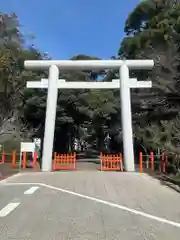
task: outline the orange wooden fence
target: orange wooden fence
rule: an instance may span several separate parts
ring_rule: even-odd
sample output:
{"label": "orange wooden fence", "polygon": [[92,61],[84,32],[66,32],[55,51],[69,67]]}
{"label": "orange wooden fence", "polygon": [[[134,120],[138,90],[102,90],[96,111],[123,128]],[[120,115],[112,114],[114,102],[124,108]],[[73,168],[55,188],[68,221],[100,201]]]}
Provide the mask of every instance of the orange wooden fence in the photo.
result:
{"label": "orange wooden fence", "polygon": [[55,151],[54,156],[53,167],[53,171],[58,170],[76,170],[76,153],[70,154],[57,154]]}
{"label": "orange wooden fence", "polygon": [[[13,153],[6,153],[2,152],[1,155],[1,159],[0,164],[5,163],[11,163],[11,167],[14,168],[16,168],[18,165],[20,161],[20,154],[15,151],[11,152]],[[22,167],[24,170],[27,166],[27,161],[28,161],[27,157],[27,153],[25,151],[23,154],[22,163],[20,167]],[[38,153],[34,152],[33,161],[33,166],[31,167],[36,168],[37,168],[37,154]]]}
{"label": "orange wooden fence", "polygon": [[[141,153],[140,151],[139,158],[139,170],[141,173],[145,170],[143,169],[152,169],[150,170],[154,171],[158,169],[155,169],[155,163],[159,165],[158,166],[160,170],[160,171],[164,173],[166,170],[166,161],[164,151],[163,153],[159,155],[155,155],[154,152],[150,152],[150,155],[143,155],[142,151]],[[156,156],[161,158],[161,161],[155,161]],[[146,157],[146,160],[144,161],[143,157]],[[149,168],[149,164],[150,162],[150,166]]]}
{"label": "orange wooden fence", "polygon": [[101,171],[123,171],[122,156],[121,152],[120,154],[103,154],[101,151],[100,156],[100,160],[101,164],[100,162]]}

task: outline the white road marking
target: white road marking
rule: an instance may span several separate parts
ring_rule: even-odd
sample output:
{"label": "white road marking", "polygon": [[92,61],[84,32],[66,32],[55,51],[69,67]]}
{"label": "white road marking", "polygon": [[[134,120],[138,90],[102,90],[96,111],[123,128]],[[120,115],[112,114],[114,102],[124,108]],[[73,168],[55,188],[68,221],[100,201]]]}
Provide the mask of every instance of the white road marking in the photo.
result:
{"label": "white road marking", "polygon": [[158,217],[144,212],[129,208],[128,207],[117,204],[107,201],[97,198],[81,194],[71,191],[60,188],[46,184],[42,183],[5,183],[4,185],[8,186],[27,185],[37,185],[51,189],[62,192],[72,195],[80,197],[86,199],[91,200],[96,202],[101,203],[105,205],[126,211],[131,213],[137,215],[153,220],[170,225],[180,228],[180,223],[165,219],[165,218]]}
{"label": "white road marking", "polygon": [[26,195],[30,195],[34,193],[38,188],[39,190],[39,186],[34,186],[36,187],[32,187],[25,191],[24,194]]}
{"label": "white road marking", "polygon": [[9,204],[4,207],[4,208],[0,210],[0,217],[4,217],[11,213],[14,209],[18,207],[20,203],[9,203]]}

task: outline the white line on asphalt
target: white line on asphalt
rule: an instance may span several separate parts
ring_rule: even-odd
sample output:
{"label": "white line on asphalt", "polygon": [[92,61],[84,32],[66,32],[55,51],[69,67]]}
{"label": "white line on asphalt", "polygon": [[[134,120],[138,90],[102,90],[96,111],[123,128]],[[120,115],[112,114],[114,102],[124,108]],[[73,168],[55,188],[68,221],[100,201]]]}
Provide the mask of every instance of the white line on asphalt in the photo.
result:
{"label": "white line on asphalt", "polygon": [[19,206],[20,203],[9,203],[9,204],[4,207],[4,208],[0,210],[0,217],[4,217],[11,213],[15,208]]}
{"label": "white line on asphalt", "polygon": [[25,191],[24,194],[26,195],[30,195],[34,193],[38,188],[39,190],[39,187],[37,186],[33,187],[32,187]]}
{"label": "white line on asphalt", "polygon": [[117,204],[107,201],[99,199],[99,198],[92,197],[67,190],[53,186],[42,183],[5,183],[3,184],[8,186],[19,185],[37,185],[51,189],[62,192],[70,194],[76,196],[86,199],[90,200],[110,206],[116,208],[132,213],[136,215],[142,216],[149,219],[153,220],[170,225],[180,228],[180,223],[165,219],[165,218],[158,217],[150,214],[133,209]]}

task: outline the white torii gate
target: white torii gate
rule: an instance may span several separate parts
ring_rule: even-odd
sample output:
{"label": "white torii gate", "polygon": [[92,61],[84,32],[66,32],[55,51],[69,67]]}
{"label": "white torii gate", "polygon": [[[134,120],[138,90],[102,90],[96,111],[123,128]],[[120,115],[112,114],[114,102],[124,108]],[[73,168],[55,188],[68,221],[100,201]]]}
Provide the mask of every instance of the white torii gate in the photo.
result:
{"label": "white torii gate", "polygon": [[[132,116],[131,107],[130,92],[130,88],[148,88],[152,87],[151,82],[147,81],[137,81],[137,79],[130,79],[129,74],[129,69],[152,69],[154,65],[154,60],[61,60],[57,61],[53,60],[37,60],[33,61],[24,61],[25,68],[30,69],[40,69],[45,70],[49,69],[49,79],[42,79],[41,81],[27,82],[27,88],[48,88],[47,103],[45,125],[45,129],[43,149],[42,166],[42,171],[51,171],[52,167],[52,153],[54,138],[54,134],[56,113],[58,90],[58,88],[63,89],[111,89],[115,89],[120,88],[121,112],[122,123],[123,141],[124,156],[125,168],[128,171],[135,171],[134,158],[133,140],[132,127]],[[59,79],[59,70],[75,70],[78,69],[84,70],[105,69],[119,69],[120,80],[114,80],[111,82],[67,82],[63,79]]]}

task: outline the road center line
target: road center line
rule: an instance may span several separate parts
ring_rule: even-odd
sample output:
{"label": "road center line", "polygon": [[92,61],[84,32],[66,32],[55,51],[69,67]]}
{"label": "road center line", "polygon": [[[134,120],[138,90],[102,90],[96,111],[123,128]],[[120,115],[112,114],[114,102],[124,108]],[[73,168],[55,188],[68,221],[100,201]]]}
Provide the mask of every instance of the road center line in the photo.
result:
{"label": "road center line", "polygon": [[90,200],[96,202],[101,203],[105,205],[126,211],[131,213],[137,215],[153,220],[157,221],[161,223],[171,225],[180,228],[180,223],[178,222],[176,222],[152,215],[141,211],[126,207],[126,206],[121,205],[107,201],[94,197],[92,197],[82,194],[71,191],[57,187],[50,185],[42,183],[4,183],[4,185],[9,186],[28,185],[37,185],[51,189],[61,192],[63,192],[72,195],[82,198]]}
{"label": "road center line", "polygon": [[0,217],[4,217],[11,213],[14,209],[18,207],[20,203],[9,203],[9,204],[4,207],[4,208],[0,210]]}
{"label": "road center line", "polygon": [[39,190],[39,186],[35,186],[30,188],[23,193],[26,195],[30,195],[34,193],[38,188]]}

